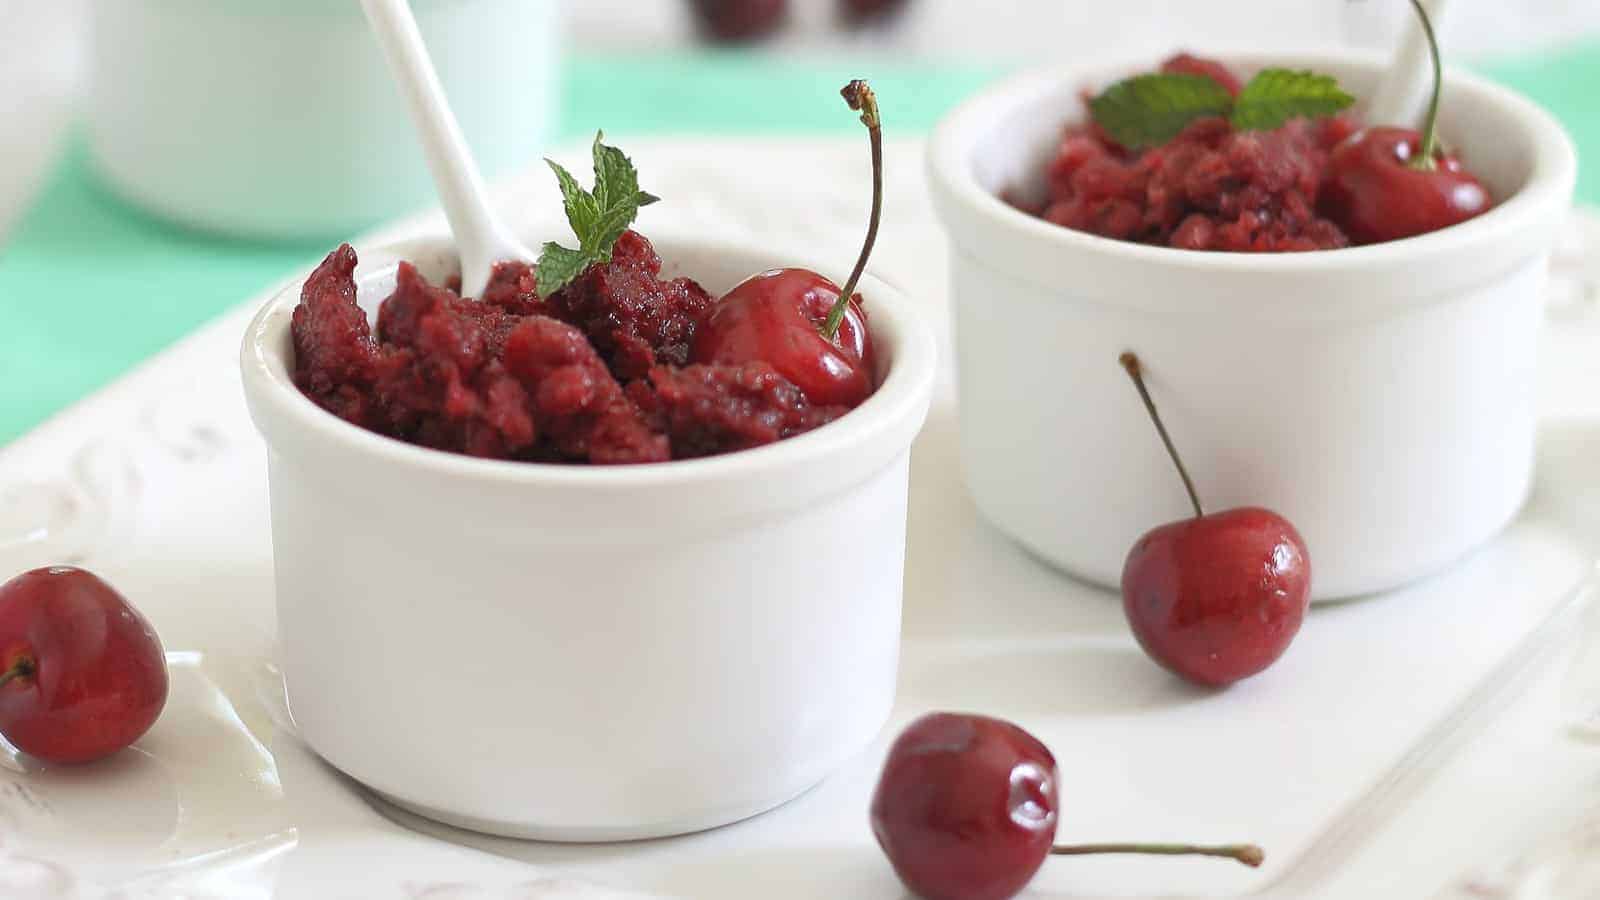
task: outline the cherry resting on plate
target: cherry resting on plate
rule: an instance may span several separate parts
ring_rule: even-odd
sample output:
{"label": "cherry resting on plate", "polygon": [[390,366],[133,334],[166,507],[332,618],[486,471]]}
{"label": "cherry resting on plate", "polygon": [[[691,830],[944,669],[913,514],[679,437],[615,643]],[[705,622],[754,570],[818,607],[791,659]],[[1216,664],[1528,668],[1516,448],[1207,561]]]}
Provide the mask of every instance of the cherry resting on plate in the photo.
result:
{"label": "cherry resting on plate", "polygon": [[1141,537],[1126,557],[1121,583],[1125,614],[1139,643],[1151,658],[1184,679],[1204,686],[1223,686],[1263,671],[1283,654],[1300,628],[1309,603],[1311,570],[1308,550],[1295,528],[1284,517],[1262,508],[1239,508],[1207,515],[1144,384],[1140,363],[1133,353],[1124,353],[1120,358],[1178,470],[1195,511],[1194,517],[1160,526]]}
{"label": "cherry resting on plate", "polygon": [[731,364],[764,361],[800,388],[813,404],[857,406],[874,390],[874,355],[865,315],[854,291],[873,248],[881,218],[882,198],[881,122],[875,97],[865,81],[850,81],[841,93],[853,110],[860,110],[870,138],[873,173],[873,198],[867,235],[860,255],[843,289],[816,272],[795,268],[775,269],[752,276],[726,293],[699,331],[690,356],[694,363]]}
{"label": "cherry resting on plate", "polygon": [[29,571],[0,586],[0,733],[20,750],[47,762],[82,763],[108,756],[140,738],[158,718],[167,697],[168,679],[163,648],[153,628],[121,595],[94,574],[72,567],[52,567]]}
{"label": "cherry resting on plate", "polygon": [[1058,772],[1052,752],[1034,736],[1010,722],[979,715],[931,712],[909,725],[891,747],[871,804],[871,826],[878,841],[906,888],[925,900],[1004,900],[1024,889],[1048,855],[1081,855],[1115,853],[1216,856],[1259,867],[1264,853],[1252,844],[1217,847],[1164,844],[1053,845],[1059,813]]}
{"label": "cherry resting on plate", "polygon": [[1322,211],[1358,243],[1377,243],[1433,232],[1473,218],[1490,208],[1488,189],[1455,158],[1437,147],[1437,122],[1443,74],[1440,52],[1431,22],[1418,0],[1412,0],[1429,45],[1433,68],[1433,89],[1423,132],[1393,127],[1374,127],[1358,132],[1334,149],[1329,160],[1329,177],[1319,202]]}

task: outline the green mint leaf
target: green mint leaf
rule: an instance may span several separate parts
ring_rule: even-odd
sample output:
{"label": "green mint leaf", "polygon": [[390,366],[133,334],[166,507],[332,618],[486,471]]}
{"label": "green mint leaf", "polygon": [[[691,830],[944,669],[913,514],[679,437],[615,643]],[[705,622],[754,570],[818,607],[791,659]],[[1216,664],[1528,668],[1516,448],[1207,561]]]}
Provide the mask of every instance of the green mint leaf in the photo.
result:
{"label": "green mint leaf", "polygon": [[639,188],[636,170],[628,159],[619,149],[603,144],[603,132],[597,132],[592,149],[595,178],[595,195],[599,208],[604,209],[638,193]]}
{"label": "green mint leaf", "polygon": [[543,246],[536,270],[536,291],[542,297],[549,297],[577,277],[595,261],[588,253],[563,247],[553,242],[547,242]]}
{"label": "green mint leaf", "polygon": [[600,211],[595,197],[581,187],[573,176],[562,166],[552,160],[546,159],[547,163],[557,176],[563,197],[564,208],[569,222],[575,234],[580,237],[593,230],[594,224],[599,217]]}
{"label": "green mint leaf", "polygon": [[1136,76],[1113,84],[1090,102],[1092,117],[1116,142],[1131,149],[1141,149],[1166,143],[1175,137],[1189,124],[1198,118],[1227,115],[1233,107],[1233,99],[1226,88],[1210,78],[1191,74],[1157,73]]}
{"label": "green mint leaf", "polygon": [[547,159],[559,182],[568,219],[579,243],[578,250],[568,249],[552,242],[545,245],[538,264],[536,287],[539,294],[546,297],[563,287],[590,265],[609,262],[614,244],[632,223],[641,207],[656,202],[660,198],[639,189],[637,172],[629,159],[618,149],[603,143],[603,132],[597,132],[592,149],[595,179],[593,192],[585,191],[567,169]]}
{"label": "green mint leaf", "polygon": [[1271,130],[1281,126],[1291,119],[1299,117],[1319,118],[1333,115],[1351,106],[1356,99],[1342,90],[1335,78],[1310,72],[1281,69],[1266,69],[1257,74],[1240,92],[1229,119],[1236,130]]}
{"label": "green mint leaf", "polygon": [[589,239],[584,242],[584,250],[603,262],[610,260],[612,246],[629,226],[637,215],[638,204],[630,202],[602,210]]}

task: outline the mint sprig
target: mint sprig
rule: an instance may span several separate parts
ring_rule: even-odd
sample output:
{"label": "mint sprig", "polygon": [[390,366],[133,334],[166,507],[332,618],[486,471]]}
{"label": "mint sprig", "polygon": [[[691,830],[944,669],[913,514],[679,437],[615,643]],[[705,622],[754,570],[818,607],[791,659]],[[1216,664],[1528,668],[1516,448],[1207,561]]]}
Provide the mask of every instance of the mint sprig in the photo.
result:
{"label": "mint sprig", "polygon": [[1093,119],[1118,143],[1131,149],[1140,149],[1165,143],[1175,137],[1189,124],[1198,118],[1229,115],[1235,100],[1226,88],[1211,78],[1192,74],[1151,73],[1135,76],[1112,85],[1090,102]]}
{"label": "mint sprig", "polygon": [[618,148],[603,144],[603,132],[597,132],[592,150],[595,179],[593,192],[584,190],[570,172],[553,160],[545,159],[557,177],[562,194],[565,213],[579,243],[578,249],[571,249],[554,242],[544,243],[536,270],[536,290],[541,297],[548,297],[569,283],[593,264],[610,262],[614,244],[633,222],[640,208],[658,201],[658,197],[639,189],[637,173],[631,162]]}
{"label": "mint sprig", "polygon": [[1311,72],[1282,69],[1266,69],[1257,74],[1240,92],[1230,116],[1230,122],[1236,130],[1272,130],[1297,117],[1320,118],[1334,115],[1352,105],[1356,99],[1342,90],[1334,77]]}
{"label": "mint sprig", "polygon": [[1354,97],[1343,91],[1333,77],[1302,71],[1274,68],[1260,71],[1234,98],[1223,86],[1206,76],[1178,73],[1154,73],[1135,76],[1113,84],[1090,102],[1091,116],[1114,141],[1131,149],[1144,149],[1169,142],[1195,120],[1207,117],[1226,117],[1236,130],[1272,130],[1297,117],[1319,118],[1333,115],[1354,104]]}

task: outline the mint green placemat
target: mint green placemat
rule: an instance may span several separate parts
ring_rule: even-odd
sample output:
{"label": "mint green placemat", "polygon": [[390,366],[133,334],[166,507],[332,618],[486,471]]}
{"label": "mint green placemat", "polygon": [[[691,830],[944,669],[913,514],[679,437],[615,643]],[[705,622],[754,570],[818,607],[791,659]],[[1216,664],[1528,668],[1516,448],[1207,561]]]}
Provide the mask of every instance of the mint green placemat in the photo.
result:
{"label": "mint green placemat", "polygon": [[[0,254],[0,445],[10,440],[296,267],[311,263],[327,250],[326,243],[264,245],[211,237],[177,229],[150,218],[102,192],[88,171],[81,146],[73,145]],[[579,57],[565,63],[562,107],[556,131],[560,139],[584,138],[601,126],[615,134],[672,133],[808,133],[849,131],[859,126],[841,108],[835,91],[851,76],[870,76],[884,105],[889,130],[914,133],[928,128],[949,106],[1005,70],[1005,66],[893,64],[804,63],[739,53],[707,54],[678,53],[638,57]],[[1590,42],[1559,53],[1487,67],[1489,73],[1543,103],[1566,122],[1584,155],[1600,154],[1600,42]],[[1600,203],[1600,171],[1585,165],[1578,190],[1581,200]]]}

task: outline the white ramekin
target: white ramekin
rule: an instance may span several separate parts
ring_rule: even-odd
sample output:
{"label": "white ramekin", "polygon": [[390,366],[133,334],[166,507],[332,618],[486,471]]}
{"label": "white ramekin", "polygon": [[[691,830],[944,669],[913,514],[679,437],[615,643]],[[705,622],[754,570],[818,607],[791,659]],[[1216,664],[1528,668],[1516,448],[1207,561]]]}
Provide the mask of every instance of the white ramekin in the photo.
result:
{"label": "white ramekin", "polygon": [[[95,170],[117,193],[159,215],[191,227],[239,235],[284,238],[342,235],[420,205],[429,195],[431,184],[401,100],[355,0],[97,0],[91,5],[93,45],[89,77],[88,141]],[[487,173],[505,171],[539,153],[554,111],[560,32],[557,0],[412,0],[421,27],[464,132]]]}
{"label": "white ramekin", "polygon": [[[288,288],[258,313],[244,339],[241,361],[247,405],[267,444],[281,652],[291,709],[302,737],[329,762],[408,809],[469,829],[550,840],[618,840],[668,835],[726,824],[778,805],[815,784],[874,738],[890,711],[895,688],[903,575],[909,448],[927,413],[935,369],[934,338],[907,298],[869,275],[862,284],[880,362],[881,387],[862,406],[821,429],[759,449],[706,459],[630,467],[581,467],[480,460],[413,446],[353,427],[314,406],[292,386],[289,324],[300,286]],[[689,274],[719,293],[751,273],[788,261],[766,249],[661,239],[656,245],[672,274]],[[358,275],[361,301],[370,311],[393,288],[395,260],[410,259],[437,278],[454,258],[445,239],[431,239],[364,252]]]}
{"label": "white ramekin", "polygon": [[[1154,395],[1209,507],[1267,505],[1292,519],[1306,539],[1314,565],[1314,597],[1324,599],[1386,590],[1433,572],[1497,533],[1519,507],[1529,489],[1535,424],[1535,355],[1547,261],[1572,197],[1576,162],[1570,141],[1552,116],[1503,87],[1451,70],[1440,120],[1444,135],[1502,200],[1491,212],[1462,225],[1409,240],[1354,249],[1271,255],[1183,251],[1104,239],[1027,216],[997,198],[1002,189],[1037,190],[1064,123],[1081,117],[1081,92],[1152,65],[1142,59],[1029,72],[984,91],[942,119],[930,143],[929,166],[935,205],[950,237],[965,480],[984,516],[1032,551],[1076,575],[1107,586],[1117,584],[1126,552],[1141,532],[1186,514],[1187,500],[1116,357],[1133,349],[1144,361]],[[1231,56],[1240,71],[1285,64],[1334,74],[1360,97],[1370,93],[1383,67],[1381,58],[1357,53]]]}

